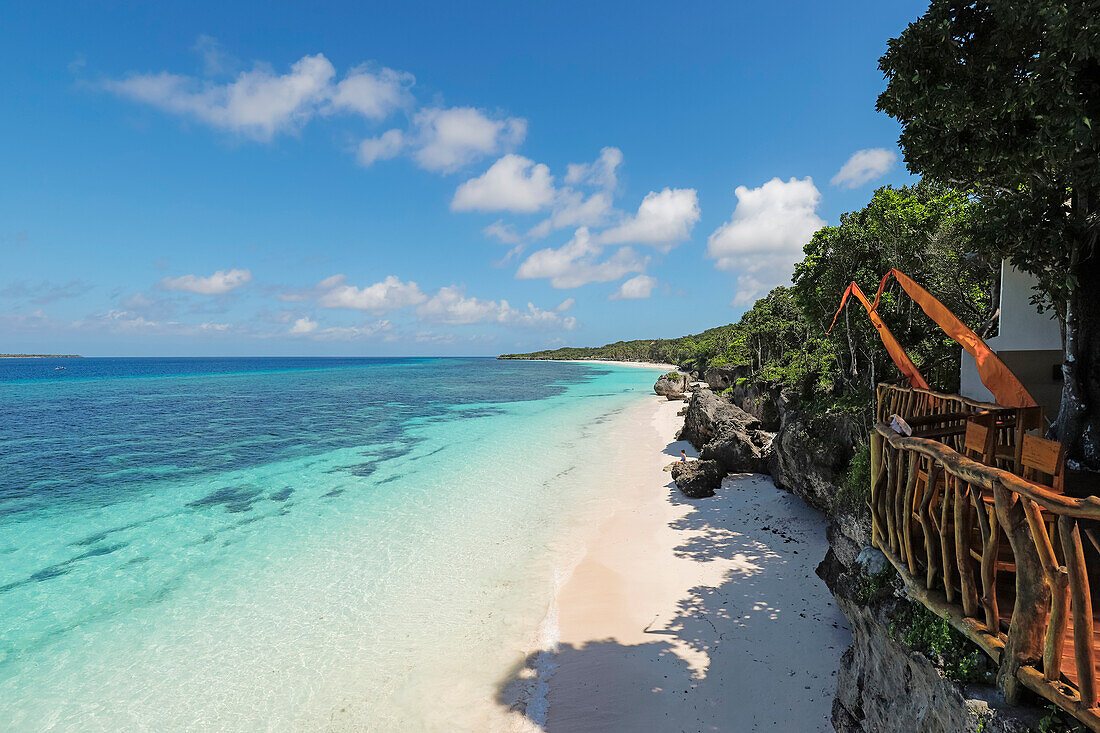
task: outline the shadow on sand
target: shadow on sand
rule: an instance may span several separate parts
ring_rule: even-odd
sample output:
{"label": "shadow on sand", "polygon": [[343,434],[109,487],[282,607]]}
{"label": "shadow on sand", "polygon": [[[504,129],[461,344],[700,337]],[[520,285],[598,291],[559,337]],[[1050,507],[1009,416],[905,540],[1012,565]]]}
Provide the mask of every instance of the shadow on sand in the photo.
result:
{"label": "shadow on sand", "polygon": [[[672,618],[656,618],[644,631],[650,642],[625,645],[614,639],[591,640],[579,646],[562,645],[556,654],[538,653],[528,656],[499,688],[498,702],[522,713],[541,729],[546,730],[546,677],[550,674],[553,731],[669,731],[832,730],[829,721],[837,661],[850,640],[844,620],[813,570],[827,548],[821,518],[798,499],[776,489],[766,476],[748,474],[732,477],[714,498],[695,500],[684,498],[669,482],[669,502],[686,507],[686,514],[669,525],[683,536],[676,556],[704,563],[719,561],[727,568],[718,586],[693,586],[678,603]],[[675,456],[686,443],[670,443],[664,452]]]}

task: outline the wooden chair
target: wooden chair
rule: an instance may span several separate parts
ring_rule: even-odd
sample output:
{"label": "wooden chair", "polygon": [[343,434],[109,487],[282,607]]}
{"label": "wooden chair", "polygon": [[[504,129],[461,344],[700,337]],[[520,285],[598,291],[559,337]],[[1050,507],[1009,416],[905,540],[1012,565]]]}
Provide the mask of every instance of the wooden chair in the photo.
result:
{"label": "wooden chair", "polygon": [[1024,433],[1021,437],[1019,451],[1020,475],[1025,479],[1048,486],[1056,493],[1064,493],[1064,480],[1065,460],[1064,449],[1060,442],[1048,440]]}
{"label": "wooden chair", "polygon": [[963,453],[966,457],[987,465],[994,465],[996,447],[995,443],[996,437],[996,431],[991,420],[981,419],[985,416],[975,416],[967,421],[964,439],[964,449]]}

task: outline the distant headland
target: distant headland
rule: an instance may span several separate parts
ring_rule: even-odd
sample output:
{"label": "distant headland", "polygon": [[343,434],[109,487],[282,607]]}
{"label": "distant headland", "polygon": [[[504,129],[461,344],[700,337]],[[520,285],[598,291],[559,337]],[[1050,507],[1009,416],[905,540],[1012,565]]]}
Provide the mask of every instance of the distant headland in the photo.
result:
{"label": "distant headland", "polygon": [[72,354],[0,354],[0,359],[5,358],[84,358],[80,355]]}

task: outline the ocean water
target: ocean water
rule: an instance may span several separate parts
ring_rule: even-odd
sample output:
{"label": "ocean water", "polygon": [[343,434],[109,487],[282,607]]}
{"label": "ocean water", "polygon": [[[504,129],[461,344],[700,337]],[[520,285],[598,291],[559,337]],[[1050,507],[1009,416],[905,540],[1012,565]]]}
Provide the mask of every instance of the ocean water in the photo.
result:
{"label": "ocean water", "polygon": [[479,359],[0,359],[0,730],[493,730],[508,724],[498,687],[532,645],[562,569],[562,539],[607,478],[587,468],[609,449],[605,427],[651,390],[653,371],[614,366]]}

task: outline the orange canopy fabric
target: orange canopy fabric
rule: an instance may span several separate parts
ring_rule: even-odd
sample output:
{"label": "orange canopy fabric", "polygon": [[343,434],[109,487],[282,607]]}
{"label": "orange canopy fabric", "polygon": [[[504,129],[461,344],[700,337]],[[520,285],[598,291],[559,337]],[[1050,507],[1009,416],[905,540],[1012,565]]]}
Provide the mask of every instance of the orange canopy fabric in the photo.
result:
{"label": "orange canopy fabric", "polygon": [[881,280],[874,303],[869,306],[869,312],[877,310],[879,301],[889,278],[893,276],[905,291],[937,325],[975,359],[980,379],[993,395],[998,404],[1008,407],[1032,407],[1038,404],[1020,381],[997,356],[989,346],[945,306],[921,286],[896,268],[892,268]]}
{"label": "orange canopy fabric", "polygon": [[906,378],[911,386],[929,390],[929,386],[876,311],[877,301],[873,306],[855,281],[849,284],[842,297],[840,304],[827,333],[831,332],[850,295],[854,294],[864,306],[885,347],[891,358]]}

